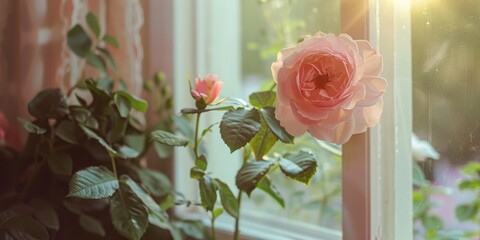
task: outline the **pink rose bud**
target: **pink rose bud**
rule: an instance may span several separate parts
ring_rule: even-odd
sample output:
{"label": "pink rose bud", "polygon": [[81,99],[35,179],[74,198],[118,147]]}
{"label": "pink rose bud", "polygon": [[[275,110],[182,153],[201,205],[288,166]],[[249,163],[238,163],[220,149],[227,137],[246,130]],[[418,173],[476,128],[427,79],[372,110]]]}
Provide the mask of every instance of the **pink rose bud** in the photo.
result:
{"label": "pink rose bud", "polygon": [[277,61],[272,64],[272,73],[278,87],[278,98],[276,106],[276,117],[287,132],[294,136],[299,136],[308,131],[315,138],[337,144],[345,144],[353,134],[365,132],[368,127],[373,127],[379,122],[383,109],[383,102],[382,98],[387,86],[387,81],[380,76],[382,70],[382,56],[375,51],[367,40],[353,40],[350,36],[343,34],[337,36],[320,32],[312,36],[308,36],[294,47],[285,49],[278,53]]}
{"label": "pink rose bud", "polygon": [[217,81],[217,75],[213,74],[207,74],[202,80],[199,76],[195,80],[195,87],[192,91],[191,89],[191,94],[194,99],[198,101],[202,99],[203,99],[204,103],[207,105],[215,101],[218,97],[222,88],[223,84],[223,82],[219,81]]}

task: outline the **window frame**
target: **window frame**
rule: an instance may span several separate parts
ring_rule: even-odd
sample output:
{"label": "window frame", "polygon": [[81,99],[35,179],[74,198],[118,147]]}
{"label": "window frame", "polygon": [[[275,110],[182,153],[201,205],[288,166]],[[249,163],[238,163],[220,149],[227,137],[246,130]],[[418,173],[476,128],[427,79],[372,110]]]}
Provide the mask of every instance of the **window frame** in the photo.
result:
{"label": "window frame", "polygon": [[[371,129],[367,133],[354,135],[343,149],[343,239],[413,239],[412,220],[412,172],[410,136],[412,128],[411,118],[411,69],[410,0],[341,0],[342,17],[342,31],[351,35],[356,39],[369,39],[373,46],[383,54],[384,66],[383,77],[389,82],[389,87],[384,97],[384,113],[379,125]],[[226,86],[227,95],[239,95],[234,91],[240,89],[240,64],[231,64],[232,60],[240,63],[240,40],[239,33],[218,31],[224,26],[236,26],[240,29],[240,0],[172,0],[166,1],[146,0],[144,5],[160,7],[166,15],[159,14],[151,9],[145,13],[150,26],[146,35],[146,48],[157,49],[159,32],[163,32],[164,24],[155,28],[155,21],[170,21],[164,43],[170,46],[161,48],[168,51],[167,59],[155,57],[153,53],[147,54],[146,64],[151,70],[159,66],[167,72],[171,72],[174,85],[174,96],[176,111],[182,106],[193,104],[188,94],[188,83],[185,79],[185,74],[207,73],[213,70],[224,69],[231,81]],[[293,224],[286,224],[277,221],[273,223],[286,231],[271,233],[278,239],[308,239],[308,235],[316,239],[341,239],[342,235],[323,229],[301,229]],[[195,186],[188,179],[189,153],[181,149],[175,151],[174,186],[191,198],[197,198]],[[242,215],[241,233],[243,239],[253,239],[265,236],[265,228],[261,223],[272,225],[272,220]],[[232,219],[224,216],[217,224],[220,236],[228,237],[233,228]],[[191,216],[192,212],[182,209],[176,209],[178,215]],[[213,57],[221,53],[225,57],[230,59],[217,59]],[[306,235],[296,234],[294,230],[306,232]],[[214,153],[218,156],[225,156],[223,152]],[[233,159],[225,159],[230,162],[240,162]],[[222,33],[222,38],[215,37]],[[227,76],[217,71],[220,76]],[[231,72],[237,73],[234,77]]]}

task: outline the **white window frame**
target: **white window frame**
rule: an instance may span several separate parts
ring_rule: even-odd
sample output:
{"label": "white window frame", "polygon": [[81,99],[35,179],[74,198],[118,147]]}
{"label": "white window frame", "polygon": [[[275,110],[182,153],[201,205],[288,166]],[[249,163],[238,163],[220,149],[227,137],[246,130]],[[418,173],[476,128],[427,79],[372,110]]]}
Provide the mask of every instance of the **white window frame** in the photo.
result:
{"label": "white window frame", "polygon": [[[410,137],[412,129],[411,62],[410,11],[410,0],[342,0],[342,32],[348,33],[357,39],[369,39],[375,48],[383,54],[384,66],[383,77],[388,80],[389,86],[384,98],[384,112],[380,124],[366,133],[355,135],[343,148],[343,239],[389,239],[408,240],[413,239],[412,220],[412,170]],[[173,66],[161,58],[155,58],[155,53],[150,53],[146,63],[151,69],[158,65],[166,71],[173,73],[176,110],[193,104],[187,90],[189,86],[184,76],[216,72],[225,82],[223,94],[227,96],[238,96],[241,85],[240,7],[240,0],[167,0],[161,1],[147,0],[147,5],[161,7],[164,16],[152,8],[145,12],[150,21],[170,21],[173,28],[168,28],[166,34],[148,34],[147,49],[159,44],[158,35],[173,48],[169,60],[174,59]],[[242,216],[241,227],[242,239],[341,239],[342,235],[337,232],[319,227],[311,228],[282,221],[263,218],[258,216]],[[197,191],[188,174],[191,165],[187,151],[178,150],[176,154],[174,182],[176,188],[191,198],[196,198]],[[219,230],[219,239],[228,239],[233,228],[233,219],[227,217],[216,222]],[[219,139],[210,142],[210,157],[217,159],[230,155],[226,148],[222,149],[216,147],[223,143]],[[235,161],[235,156],[225,160],[235,168],[241,161]],[[152,22],[148,31],[154,33],[159,31]],[[233,179],[229,183],[234,190]],[[213,116],[218,120],[220,116]]]}

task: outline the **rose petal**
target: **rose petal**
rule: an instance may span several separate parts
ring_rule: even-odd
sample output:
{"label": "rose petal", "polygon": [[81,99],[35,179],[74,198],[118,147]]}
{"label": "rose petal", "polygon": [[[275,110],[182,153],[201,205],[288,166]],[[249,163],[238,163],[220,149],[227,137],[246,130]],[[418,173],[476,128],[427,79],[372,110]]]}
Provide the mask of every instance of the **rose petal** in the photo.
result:
{"label": "rose petal", "polygon": [[364,40],[357,40],[356,42],[359,48],[359,53],[363,60],[364,70],[364,74],[367,75],[375,76],[379,76],[383,69],[383,61],[382,56],[376,53],[376,52],[368,41]]}
{"label": "rose petal", "polygon": [[297,123],[299,122],[294,116],[291,110],[290,106],[282,104],[278,102],[277,102],[275,114],[276,118],[280,121],[280,125],[285,128],[285,129],[290,135],[295,136],[300,136],[304,134],[307,130],[309,128],[305,125],[304,125]]}

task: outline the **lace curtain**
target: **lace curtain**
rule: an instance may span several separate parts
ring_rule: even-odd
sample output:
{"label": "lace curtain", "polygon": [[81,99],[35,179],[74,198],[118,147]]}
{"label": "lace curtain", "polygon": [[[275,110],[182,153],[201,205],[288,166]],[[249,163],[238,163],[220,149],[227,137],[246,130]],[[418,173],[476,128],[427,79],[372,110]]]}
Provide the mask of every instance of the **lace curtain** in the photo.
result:
{"label": "lace curtain", "polygon": [[58,87],[65,91],[76,83],[84,72],[88,76],[94,73],[86,65],[84,60],[79,58],[69,51],[66,45],[66,34],[69,28],[78,23],[86,27],[85,14],[92,11],[98,18],[103,31],[119,39],[120,49],[109,49],[116,60],[119,71],[118,76],[122,77],[133,94],[140,95],[142,85],[142,66],[143,52],[140,32],[143,24],[143,11],[139,0],[117,0],[113,1],[103,0],[0,0],[0,110],[12,124],[18,116],[28,116],[26,104],[36,93],[42,89],[50,87]]}

